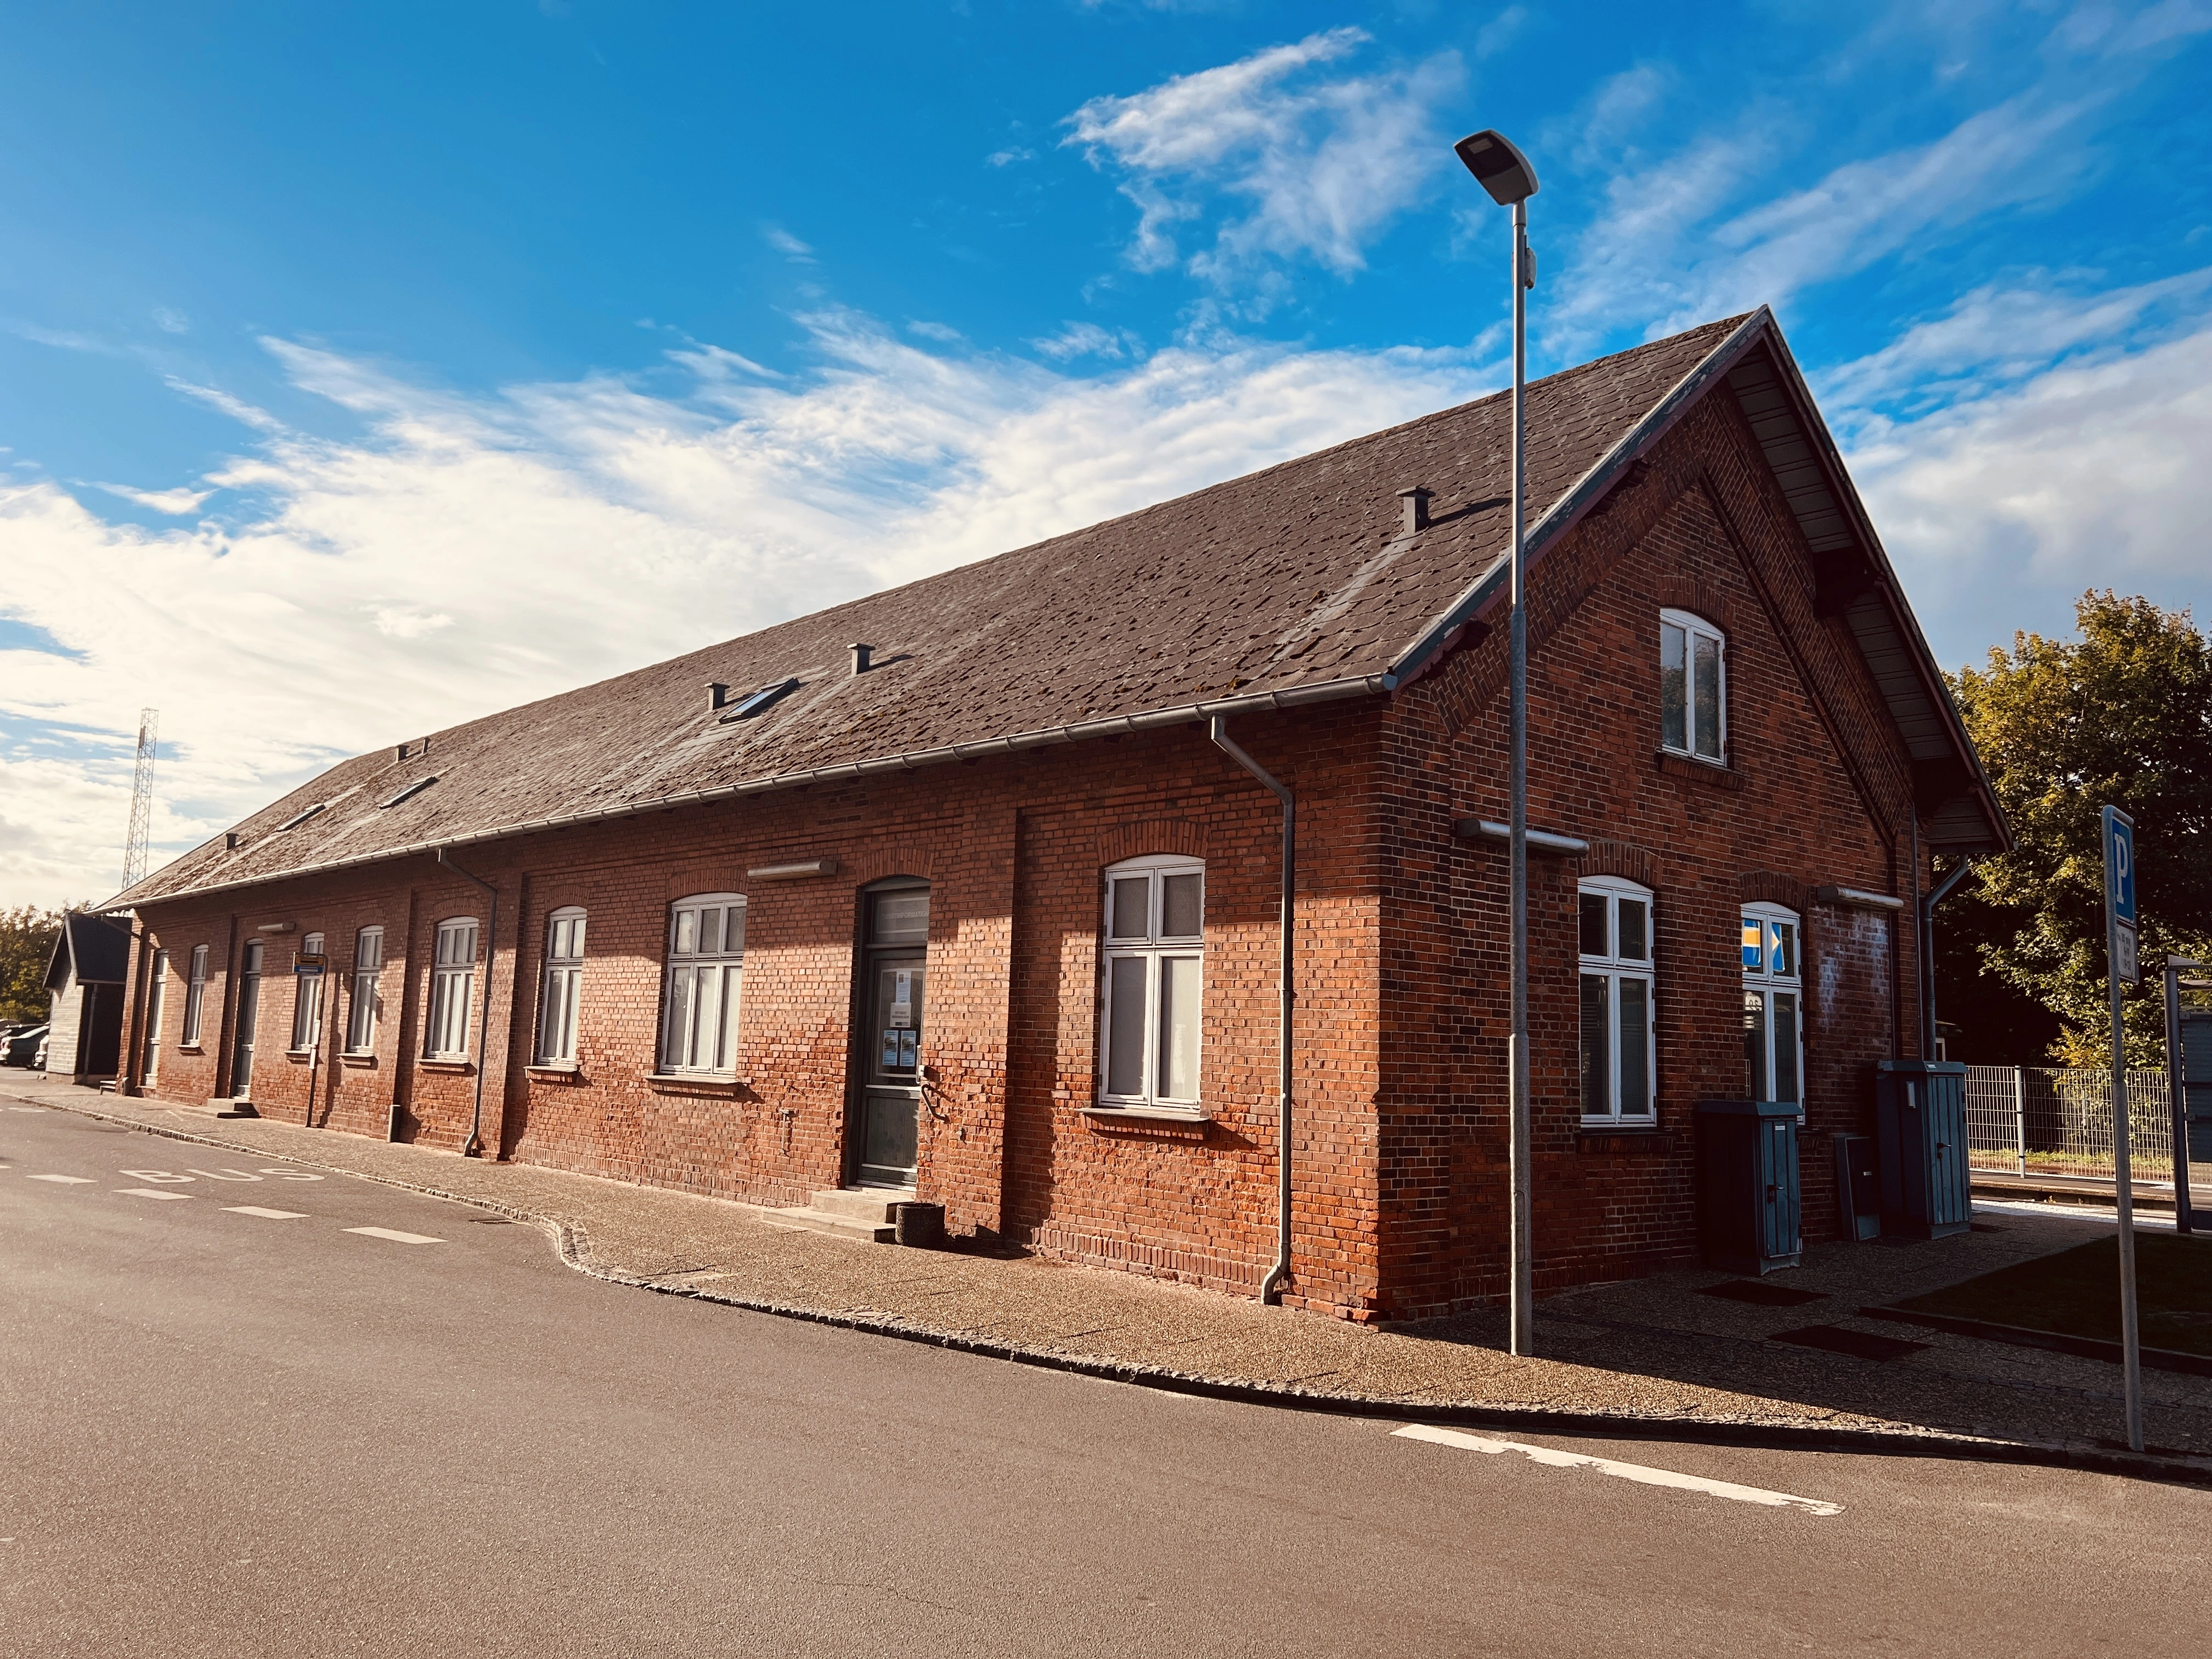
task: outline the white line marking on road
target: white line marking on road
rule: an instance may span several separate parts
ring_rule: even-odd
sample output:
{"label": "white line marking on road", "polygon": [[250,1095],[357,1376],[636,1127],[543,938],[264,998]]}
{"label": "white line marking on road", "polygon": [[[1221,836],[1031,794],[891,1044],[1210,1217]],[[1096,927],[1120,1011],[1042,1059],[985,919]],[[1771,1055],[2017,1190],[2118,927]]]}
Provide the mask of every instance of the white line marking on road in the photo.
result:
{"label": "white line marking on road", "polygon": [[1832,1516],[1844,1512],[1841,1504],[1527,1443],[1484,1437],[1445,1428],[1416,1424],[1393,1430],[1394,1436],[1496,1455],[1516,1452],[1543,1466],[1566,1468],[1585,1468],[1638,1483],[1692,1492],[1768,1507],[1800,1509],[1817,1516]]}
{"label": "white line marking on road", "polygon": [[61,1184],[94,1184],[94,1178],[82,1177],[57,1174],[34,1174],[29,1179]]}
{"label": "white line marking on road", "polygon": [[46,1109],[30,1105],[12,1105],[9,1109],[25,1112],[38,1112],[46,1110]]}
{"label": "white line marking on road", "polygon": [[114,1189],[118,1193],[127,1195],[135,1195],[154,1200],[189,1200],[192,1195],[148,1188],[132,1188]]}
{"label": "white line marking on road", "polygon": [[305,1212],[295,1212],[255,1206],[223,1206],[228,1212],[237,1213],[271,1219],[307,1218]]}
{"label": "white line marking on road", "polygon": [[362,1235],[408,1244],[428,1244],[446,1242],[438,1238],[402,1231],[371,1226],[343,1229],[347,1232]]}

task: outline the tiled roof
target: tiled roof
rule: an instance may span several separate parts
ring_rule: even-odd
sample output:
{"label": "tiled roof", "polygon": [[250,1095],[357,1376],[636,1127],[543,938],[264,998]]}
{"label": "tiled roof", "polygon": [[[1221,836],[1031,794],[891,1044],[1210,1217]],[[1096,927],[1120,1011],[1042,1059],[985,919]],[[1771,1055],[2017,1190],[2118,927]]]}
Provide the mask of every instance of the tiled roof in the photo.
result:
{"label": "tiled roof", "polygon": [[[1376,690],[1507,548],[1510,397],[1500,393],[1116,519],[432,735],[427,756],[400,761],[391,748],[343,763],[222,836],[173,861],[113,902],[120,905],[696,799],[963,745],[988,745],[1104,722],[1188,718],[1193,705]],[[1528,387],[1528,514],[1534,526],[1746,321],[1727,319],[1544,379]],[[799,684],[762,714],[734,722],[709,711],[707,682],[726,682],[737,696],[789,678]],[[1434,492],[1430,529],[1402,538],[1396,491],[1419,484]],[[872,643],[877,667],[854,677],[848,647]],[[380,805],[410,782],[435,775],[436,782],[389,809]]]}

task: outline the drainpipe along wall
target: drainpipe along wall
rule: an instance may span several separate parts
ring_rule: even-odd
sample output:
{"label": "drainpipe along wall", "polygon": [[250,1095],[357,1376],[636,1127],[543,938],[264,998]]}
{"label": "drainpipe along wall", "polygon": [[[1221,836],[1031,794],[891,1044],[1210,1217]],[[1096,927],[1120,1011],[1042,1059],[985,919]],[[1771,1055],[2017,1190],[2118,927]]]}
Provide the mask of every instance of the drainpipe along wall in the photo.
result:
{"label": "drainpipe along wall", "polygon": [[450,860],[444,846],[437,848],[437,863],[478,887],[489,896],[489,916],[484,946],[484,969],[479,1004],[479,1033],[475,1069],[474,1102],[471,1130],[462,1152],[465,1157],[482,1157],[481,1126],[483,1084],[488,1065],[488,1036],[498,909],[498,890],[489,883],[459,866]]}
{"label": "drainpipe along wall", "polygon": [[1217,715],[1210,720],[1210,740],[1278,797],[1282,803],[1280,1025],[1280,1066],[1279,1106],[1279,1235],[1277,1260],[1261,1285],[1261,1300],[1268,1305],[1279,1305],[1291,1273],[1292,1075],[1295,860],[1295,804],[1292,792],[1259,765],[1227,735],[1224,720]]}

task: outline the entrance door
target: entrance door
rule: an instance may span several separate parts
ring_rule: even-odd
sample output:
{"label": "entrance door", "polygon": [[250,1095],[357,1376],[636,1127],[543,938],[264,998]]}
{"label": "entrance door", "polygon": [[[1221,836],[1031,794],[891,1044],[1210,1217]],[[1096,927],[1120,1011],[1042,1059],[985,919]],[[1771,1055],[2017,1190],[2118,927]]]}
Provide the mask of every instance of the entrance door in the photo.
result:
{"label": "entrance door", "polygon": [[909,1188],[915,1182],[924,1043],[928,889],[916,885],[868,893],[861,980],[864,1018],[855,1061],[859,1136],[854,1172],[857,1184],[866,1187]]}
{"label": "entrance door", "polygon": [[233,1099],[250,1100],[264,945],[258,940],[246,945],[234,1047],[234,1078]]}

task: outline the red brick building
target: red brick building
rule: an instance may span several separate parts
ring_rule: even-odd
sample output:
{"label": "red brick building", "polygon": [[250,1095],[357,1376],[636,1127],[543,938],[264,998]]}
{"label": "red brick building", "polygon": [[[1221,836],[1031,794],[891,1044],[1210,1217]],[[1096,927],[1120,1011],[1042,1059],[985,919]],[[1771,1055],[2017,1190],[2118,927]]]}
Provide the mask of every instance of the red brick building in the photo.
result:
{"label": "red brick building", "polygon": [[[1509,421],[1502,396],[1443,412],[1123,518],[343,763],[118,897],[137,916],[125,1085],[148,1094],[659,1185],[800,1209],[823,1189],[915,1189],[967,1235],[1252,1295],[1276,1261],[1283,806],[1216,732],[1295,799],[1291,1249],[1284,1300],[1364,1320],[1460,1309],[1503,1293],[1505,1268],[1505,855],[1504,643]],[[1874,1063],[1919,1052],[1917,905],[1932,854],[2003,844],[2004,824],[1903,594],[1770,314],[1760,310],[1555,375],[1530,387],[1532,822],[1550,839],[1531,865],[1537,1282],[1550,1287],[1644,1272],[1693,1252],[1693,1103],[1745,1096],[1802,1102],[1807,1235],[1834,1232],[1829,1137],[1869,1123]]]}

